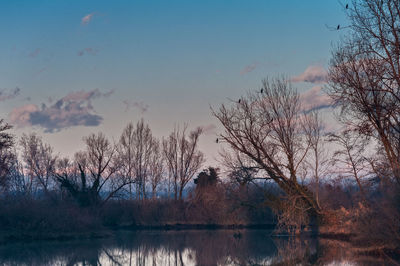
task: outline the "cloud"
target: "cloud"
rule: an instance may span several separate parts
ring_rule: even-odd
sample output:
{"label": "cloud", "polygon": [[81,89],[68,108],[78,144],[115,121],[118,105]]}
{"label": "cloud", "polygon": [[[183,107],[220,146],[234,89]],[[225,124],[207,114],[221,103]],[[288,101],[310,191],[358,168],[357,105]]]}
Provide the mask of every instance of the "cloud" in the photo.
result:
{"label": "cloud", "polygon": [[97,54],[98,52],[98,50],[94,48],[88,47],[83,49],[79,51],[78,51],[77,55],[80,56],[82,56],[86,54],[93,55],[93,56]]}
{"label": "cloud", "polygon": [[37,56],[37,54],[38,56],[41,50],[40,48],[36,48],[36,49],[29,53],[28,56],[32,58],[38,57]]}
{"label": "cloud", "polygon": [[36,105],[32,104],[28,104],[23,106],[15,108],[9,115],[9,116],[11,123],[15,124],[19,127],[22,127],[31,125],[30,120],[30,114],[39,111],[39,109]]}
{"label": "cloud", "polygon": [[130,100],[124,100],[123,103],[125,106],[125,112],[129,111],[132,108],[137,108],[140,112],[142,114],[148,111],[149,107],[149,105],[145,104],[143,101],[139,102],[134,101]]}
{"label": "cloud", "polygon": [[244,68],[240,73],[240,75],[243,75],[251,72],[257,68],[259,64],[260,63],[256,62],[254,63],[249,65]]}
{"label": "cloud", "polygon": [[318,85],[316,85],[310,89],[300,95],[300,100],[302,104],[302,107],[304,111],[310,111],[314,110],[327,108],[332,107],[333,102],[329,95],[328,95],[322,91],[322,86]]}
{"label": "cloud", "polygon": [[9,90],[7,89],[0,89],[0,102],[12,99],[16,97],[20,94],[21,89],[17,87],[14,89]]}
{"label": "cloud", "polygon": [[43,128],[45,132],[52,133],[74,126],[96,126],[100,125],[103,119],[100,115],[96,114],[91,101],[100,98],[108,97],[115,91],[113,90],[103,93],[98,88],[90,91],[83,91],[71,92],[54,103],[49,105],[42,103],[40,107],[34,104],[29,104],[13,109],[9,116],[11,123],[17,125],[18,127],[33,126],[38,126]]}
{"label": "cloud", "polygon": [[81,24],[84,25],[86,25],[90,23],[90,22],[93,18],[95,14],[96,13],[92,13],[85,15],[81,20]]}
{"label": "cloud", "polygon": [[291,81],[294,82],[301,82],[320,83],[325,83],[327,80],[327,73],[325,69],[321,66],[309,66],[303,73],[299,75],[292,78]]}

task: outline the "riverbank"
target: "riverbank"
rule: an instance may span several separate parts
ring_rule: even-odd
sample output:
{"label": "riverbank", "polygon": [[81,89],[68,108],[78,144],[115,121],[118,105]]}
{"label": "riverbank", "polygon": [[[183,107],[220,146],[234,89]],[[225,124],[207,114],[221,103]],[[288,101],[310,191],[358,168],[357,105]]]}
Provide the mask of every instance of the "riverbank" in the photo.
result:
{"label": "riverbank", "polygon": [[114,229],[121,230],[177,230],[175,231],[184,230],[238,230],[251,229],[256,230],[254,229],[267,230],[274,230],[276,226],[275,224],[217,224],[182,224],[179,223],[175,224],[153,225],[139,225],[121,226]]}
{"label": "riverbank", "polygon": [[113,230],[100,230],[102,231],[76,232],[38,232],[16,231],[0,231],[0,245],[4,245],[12,243],[23,242],[48,241],[66,241],[75,240],[98,239],[108,238],[114,236]]}
{"label": "riverbank", "polygon": [[95,239],[99,239],[113,237],[118,232],[125,231],[129,232],[140,231],[178,231],[201,230],[206,230],[210,231],[217,230],[230,230],[234,231],[241,230],[274,230],[275,226],[274,224],[250,224],[252,225],[236,224],[225,225],[217,224],[181,224],[150,225],[136,225],[118,226],[106,227],[93,231],[88,230],[88,231],[67,232],[59,231],[40,231],[14,230],[0,231],[0,245],[7,244],[13,242],[51,241],[65,241],[74,240]]}

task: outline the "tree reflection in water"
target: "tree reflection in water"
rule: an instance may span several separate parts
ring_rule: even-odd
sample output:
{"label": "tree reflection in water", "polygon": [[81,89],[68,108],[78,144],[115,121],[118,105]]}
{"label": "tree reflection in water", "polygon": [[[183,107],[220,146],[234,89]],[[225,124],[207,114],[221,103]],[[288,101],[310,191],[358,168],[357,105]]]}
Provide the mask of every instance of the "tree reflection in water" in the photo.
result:
{"label": "tree reflection in water", "polygon": [[[335,241],[320,241],[316,239],[288,238],[270,238],[270,231],[256,230],[241,231],[223,230],[208,231],[204,230],[196,231],[154,231],[118,232],[115,237],[107,239],[88,240],[61,242],[38,242],[9,244],[0,247],[0,265],[155,265],[166,265],[170,266],[181,265],[306,265],[312,264],[327,265],[346,260],[350,264],[358,262],[352,256],[346,243]],[[367,264],[369,260],[362,260],[362,264]],[[371,264],[382,261],[373,260]]]}

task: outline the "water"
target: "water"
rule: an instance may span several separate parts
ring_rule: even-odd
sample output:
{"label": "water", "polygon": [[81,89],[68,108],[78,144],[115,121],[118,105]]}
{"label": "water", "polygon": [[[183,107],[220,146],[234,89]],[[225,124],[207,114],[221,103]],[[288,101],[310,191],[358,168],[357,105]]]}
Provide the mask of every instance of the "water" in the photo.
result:
{"label": "water", "polygon": [[308,265],[312,264],[323,265],[387,265],[391,263],[381,258],[371,258],[353,255],[348,243],[331,240],[306,239],[281,237],[271,237],[271,231],[257,230],[244,230],[240,231],[228,230],[198,230],[196,231],[154,231],[118,232],[115,237],[104,239],[64,241],[45,241],[26,243],[16,243],[0,246],[0,265],[155,265],[277,265]]}

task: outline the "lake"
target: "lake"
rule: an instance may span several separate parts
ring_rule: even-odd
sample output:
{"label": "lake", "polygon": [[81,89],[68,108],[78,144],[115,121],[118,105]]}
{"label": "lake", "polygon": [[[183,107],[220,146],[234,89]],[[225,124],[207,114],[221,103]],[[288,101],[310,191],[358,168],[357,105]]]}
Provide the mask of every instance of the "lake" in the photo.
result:
{"label": "lake", "polygon": [[346,242],[313,238],[295,238],[271,236],[273,232],[266,230],[204,230],[160,231],[119,231],[115,233],[115,237],[89,240],[59,241],[44,241],[24,243],[13,243],[0,246],[0,265],[155,265],[275,265],[313,265],[390,265],[391,261],[384,258],[374,258],[355,254]]}

